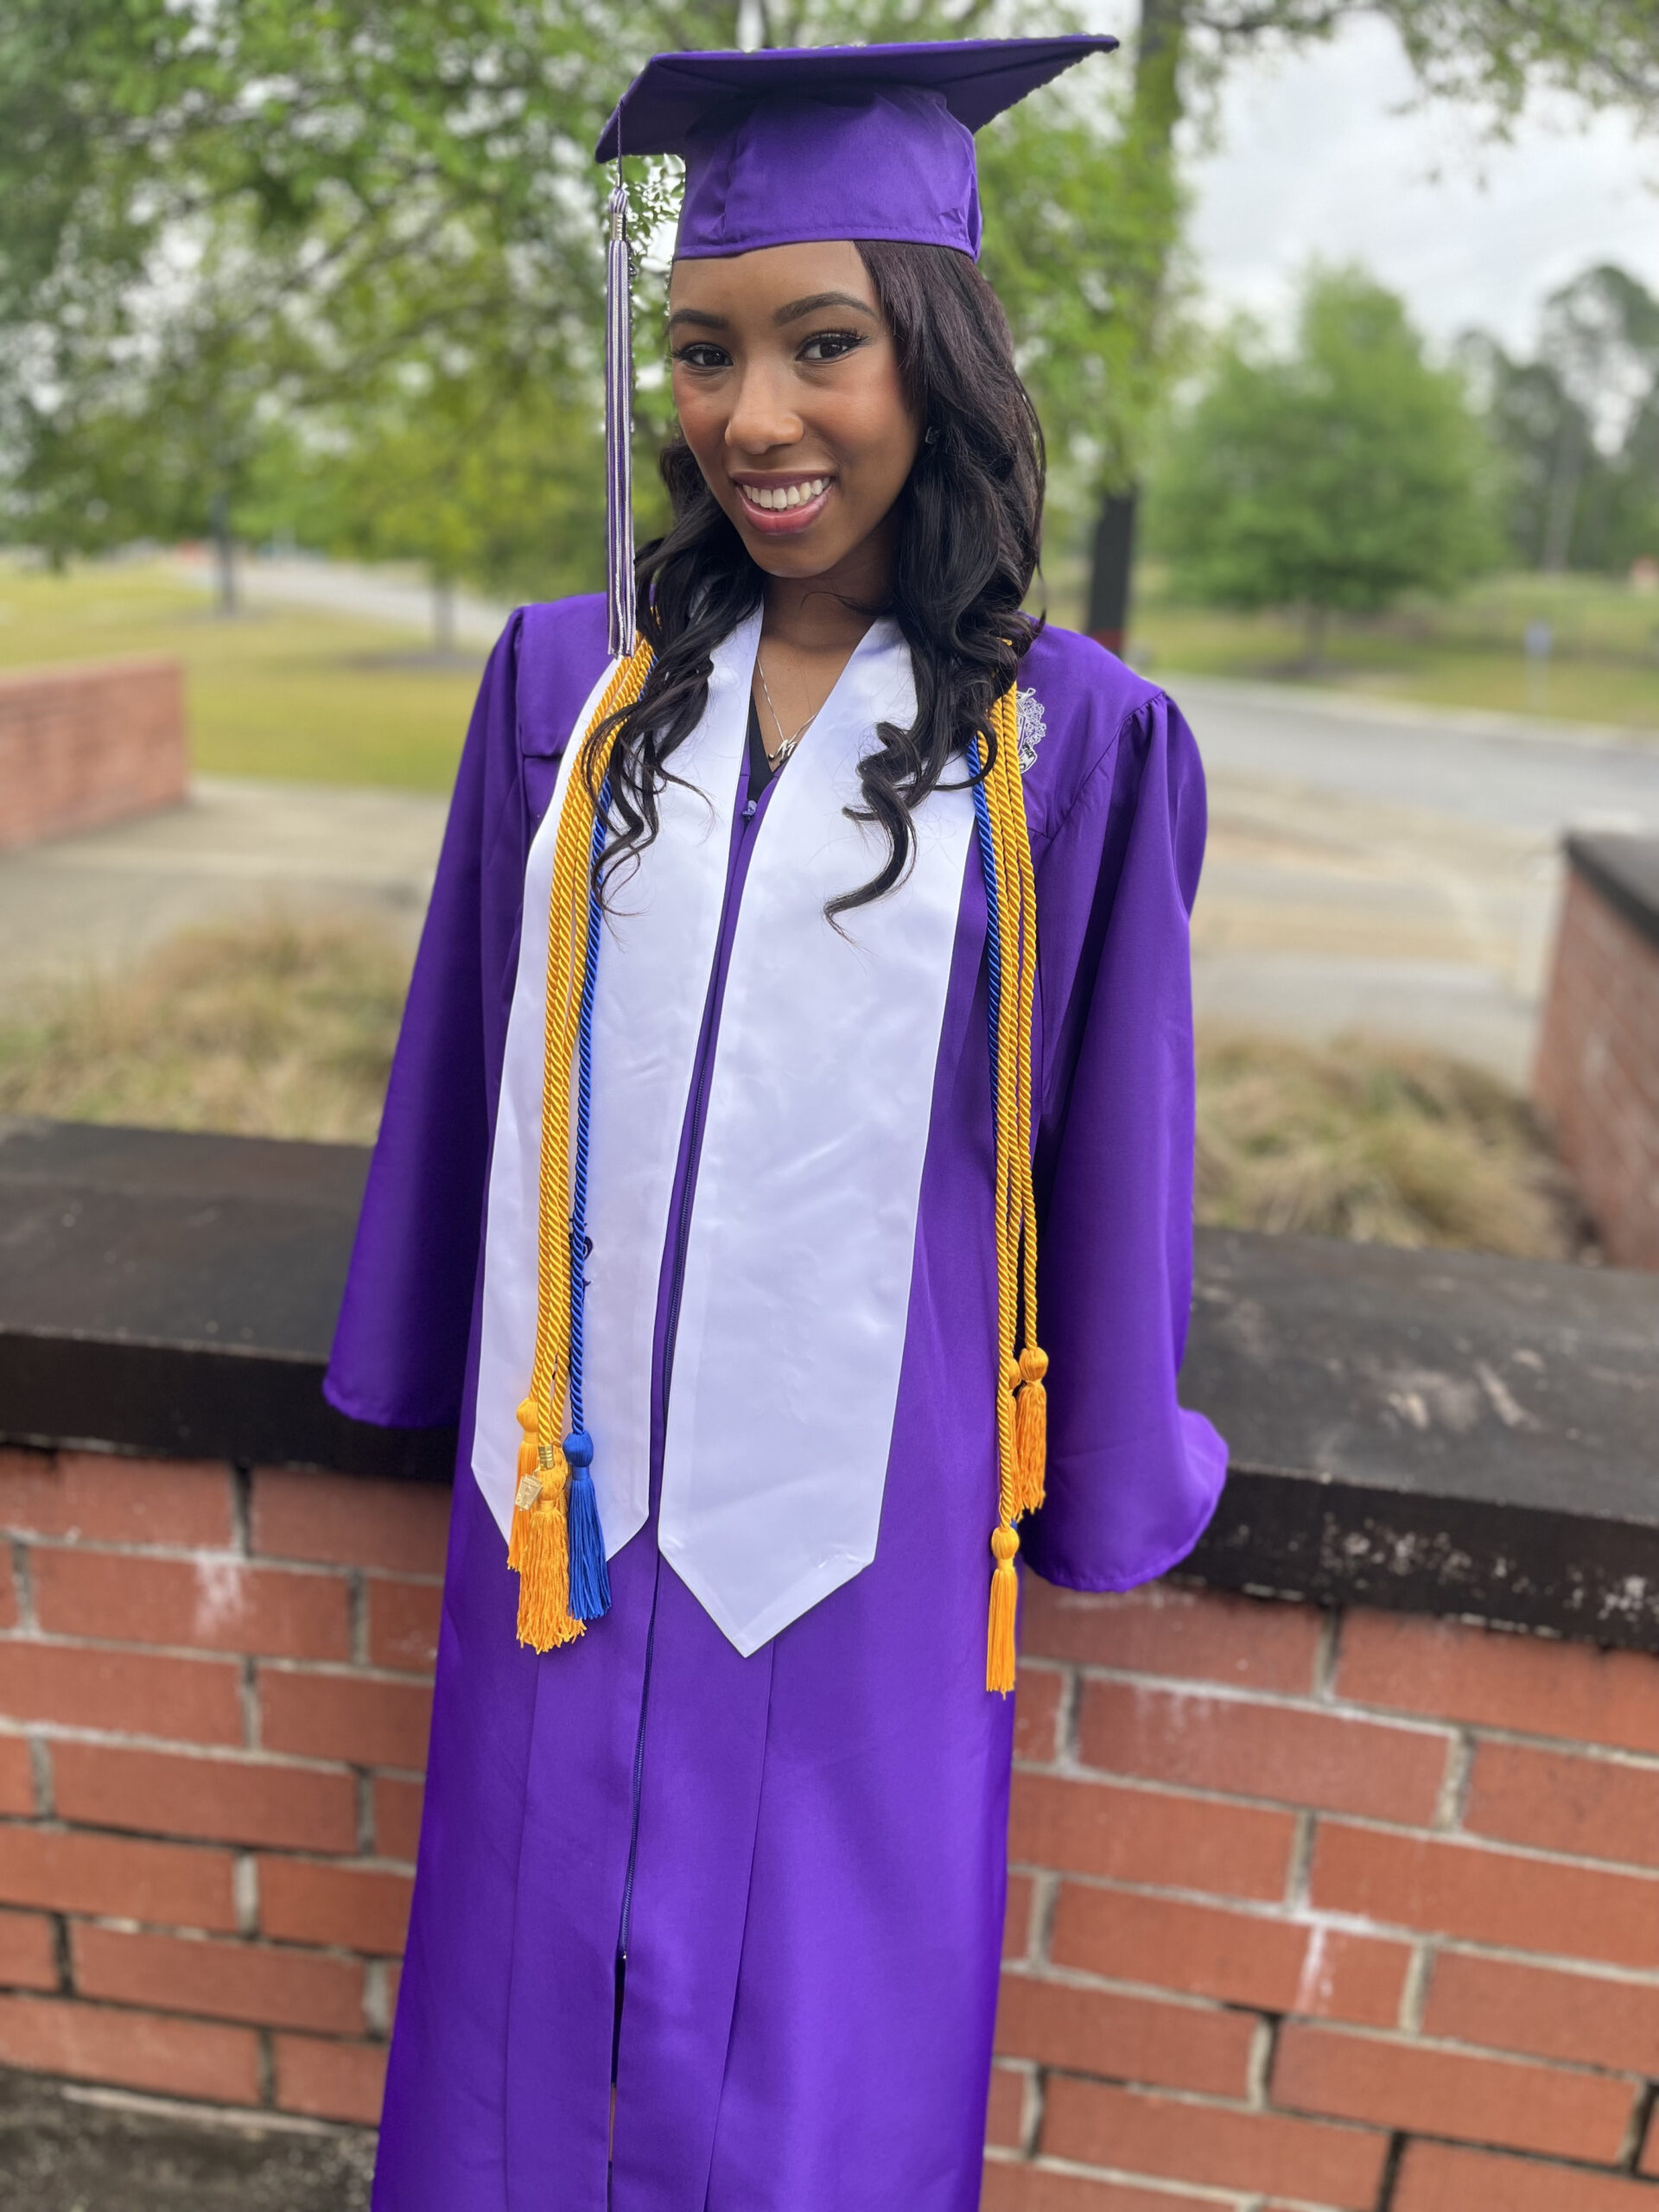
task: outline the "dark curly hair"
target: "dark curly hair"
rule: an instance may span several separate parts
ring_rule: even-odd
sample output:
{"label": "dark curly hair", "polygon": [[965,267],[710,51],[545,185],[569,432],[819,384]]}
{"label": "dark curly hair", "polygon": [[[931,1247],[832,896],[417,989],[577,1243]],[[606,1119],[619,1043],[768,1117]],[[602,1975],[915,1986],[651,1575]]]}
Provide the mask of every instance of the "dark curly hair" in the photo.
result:
{"label": "dark curly hair", "polygon": [[[967,255],[939,245],[868,241],[857,245],[892,336],[906,397],[926,434],[899,501],[896,561],[889,603],[868,612],[892,617],[912,650],[918,702],[913,726],[878,725],[879,746],[859,763],[863,804],[848,813],[880,825],[889,842],[886,860],[870,880],[829,902],[830,918],[880,897],[902,880],[912,854],[912,812],[943,779],[973,733],[994,746],[989,714],[1041,626],[1021,612],[1039,556],[1045,476],[1044,442],[1033,406],[1015,368],[1007,321],[992,289]],[[658,794],[673,776],[667,764],[702,718],[715,646],[760,604],[766,580],[708,486],[687,443],[675,440],[659,462],[675,517],[671,530],[640,550],[635,569],[639,625],[656,656],[639,701],[617,717],[604,878],[642,851],[658,831]]]}

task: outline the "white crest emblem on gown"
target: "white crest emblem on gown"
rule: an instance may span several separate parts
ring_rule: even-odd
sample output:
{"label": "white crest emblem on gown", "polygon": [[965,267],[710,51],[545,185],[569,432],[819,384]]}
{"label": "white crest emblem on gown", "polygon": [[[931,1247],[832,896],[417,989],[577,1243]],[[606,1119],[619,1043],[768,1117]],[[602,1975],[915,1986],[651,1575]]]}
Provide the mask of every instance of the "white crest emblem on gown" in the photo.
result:
{"label": "white crest emblem on gown", "polygon": [[1045,711],[1034,689],[1027,686],[1016,691],[1019,765],[1022,772],[1028,772],[1035,762],[1039,747],[1046,733]]}

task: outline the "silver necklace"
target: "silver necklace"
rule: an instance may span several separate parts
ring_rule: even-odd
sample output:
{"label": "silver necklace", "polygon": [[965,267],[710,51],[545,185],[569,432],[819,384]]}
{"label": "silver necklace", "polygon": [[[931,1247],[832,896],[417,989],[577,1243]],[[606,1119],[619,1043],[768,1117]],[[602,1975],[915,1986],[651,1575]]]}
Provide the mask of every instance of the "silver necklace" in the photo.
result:
{"label": "silver necklace", "polygon": [[766,756],[769,768],[774,773],[780,770],[797,747],[820,709],[814,709],[791,735],[785,735],[766,678],[764,667],[757,655],[755,665],[767,707],[781,742],[775,752],[767,747]]}

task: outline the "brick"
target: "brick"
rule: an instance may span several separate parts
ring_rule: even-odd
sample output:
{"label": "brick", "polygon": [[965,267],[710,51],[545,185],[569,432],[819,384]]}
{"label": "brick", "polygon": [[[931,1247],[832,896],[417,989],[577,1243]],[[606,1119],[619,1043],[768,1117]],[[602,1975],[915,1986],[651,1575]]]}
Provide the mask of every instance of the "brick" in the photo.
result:
{"label": "brick", "polygon": [[279,2034],[273,2037],[276,2105],[283,2110],[311,2117],[377,2126],[383,2100],[387,2053],[384,2046],[327,2042],[288,2034]]}
{"label": "brick", "polygon": [[193,1561],[147,1558],[78,1548],[36,1547],[32,1554],[35,1609],[45,1632],[113,1642],[179,1645],[281,1656],[344,1660],[350,1656],[349,1593],[346,1578],[255,1567],[225,1554],[203,1554]]}
{"label": "brick", "polygon": [[391,1574],[442,1575],[451,1498],[448,1488],[289,1470],[258,1469],[253,1475],[251,1520],[252,1549],[261,1556],[358,1567]]}
{"label": "brick", "polygon": [[372,1791],[375,1851],[378,1858],[413,1863],[416,1856],[423,1793],[423,1783],[378,1775],[373,1778]]}
{"label": "brick", "polygon": [[1099,1770],[1418,1825],[1433,1818],[1453,1739],[1450,1735],[1393,1728],[1351,1717],[1092,1679],[1084,1687],[1079,1727],[1081,1763]]}
{"label": "brick", "polygon": [[1491,2154],[1436,2143],[1412,2142],[1407,2147],[1392,2202],[1394,2212],[1655,2212],[1659,2195],[1639,2183],[1573,2167]]}
{"label": "brick", "polygon": [[1564,1865],[1471,1842],[1392,1834],[1321,1821],[1315,1840],[1311,1877],[1312,1901],[1316,1910],[1357,1914],[1384,1925],[1444,1934],[1466,1942],[1641,1968],[1659,1968],[1659,1882],[1645,1876]]}
{"label": "brick", "polygon": [[987,2161],[979,2212],[1226,2212],[1213,2197],[1201,2199],[1163,2190],[1154,2191],[1123,2183],[1047,2170],[1024,2163]]}
{"label": "brick", "polygon": [[1659,1988],[1586,1974],[1567,1972],[1444,1950],[1434,1963],[1423,2029],[1427,2035],[1541,2057],[1554,2058],[1650,2075],[1659,2075]]}
{"label": "brick", "polygon": [[342,1866],[295,1859],[261,1859],[258,1869],[261,1929],[268,1937],[305,1943],[331,1944],[369,1954],[402,1954],[413,1883],[406,1875],[375,1867]]}
{"label": "brick", "polygon": [[29,1815],[37,1810],[32,1765],[28,1741],[21,1736],[0,1736],[0,1814]]}
{"label": "brick", "polygon": [[1051,1764],[1058,1755],[1058,1726],[1064,1678],[1060,1674],[1021,1663],[1018,1672],[1014,1752],[1015,1758],[1039,1764]]}
{"label": "brick", "polygon": [[356,1788],[353,1776],[246,1759],[227,1759],[146,1751],[113,1745],[60,1743],[52,1751],[56,1807],[62,1818],[85,1825],[212,1840],[282,1846],[310,1851],[350,1853],[358,1848]]}
{"label": "brick", "polygon": [[[9,1549],[0,1546],[0,1630],[14,1630],[18,1624],[19,1613],[12,1559]],[[0,1499],[3,1499],[3,1475],[0,1472]],[[7,1455],[0,1452],[0,1462]]]}
{"label": "brick", "polygon": [[1308,1922],[1274,1918],[1068,1881],[1060,1889],[1050,1943],[1054,1964],[1118,1981],[1135,1982],[1272,2012],[1391,2027],[1398,2019],[1411,1947]]}
{"label": "brick", "polygon": [[1239,2098],[1246,2094],[1254,2021],[1246,2012],[1217,2011],[1045,1980],[1031,1975],[1005,1972],[1001,1979],[995,2046],[1000,2055],[1082,2074]]}
{"label": "brick", "polygon": [[1337,1681],[1338,1694],[1344,1700],[1509,1731],[1659,1753],[1659,1659],[1643,1653],[1601,1651],[1588,1646],[1361,1608],[1346,1616]]}
{"label": "brick", "polygon": [[1033,1657],[1294,1694],[1312,1691],[1324,1615],[1312,1606],[1241,1598],[1159,1582],[1124,1594],[1065,1591],[1030,1577],[1022,1592],[1022,1651]]}
{"label": "brick", "polygon": [[1659,2173],[1659,2104],[1649,2115],[1644,2139],[1640,2150],[1639,2168],[1643,2174],[1652,2176]]}
{"label": "brick", "polygon": [[441,1584],[371,1577],[365,1581],[369,1627],[369,1654],[372,1663],[383,1669],[430,1674],[435,1664],[442,1592]]}
{"label": "brick", "polygon": [[238,1924],[232,1897],[232,1854],[211,1849],[66,1831],[0,1825],[0,1901],[161,1924],[229,1932]]}
{"label": "brick", "polygon": [[54,1452],[0,1448],[0,1526],[16,1533],[64,1540],[188,1548],[224,1548],[233,1540],[231,1469],[225,1463],[158,1460],[82,1452]]}
{"label": "brick", "polygon": [[53,1923],[41,1915],[0,1910],[0,1986],[55,1991],[60,1980]]}
{"label": "brick", "polygon": [[74,1987],[82,1997],[224,2019],[352,2035],[363,2032],[363,1968],[354,1961],[264,1945],[137,1934],[77,1922],[71,1929]]}
{"label": "brick", "polygon": [[1478,1748],[1464,1827],[1472,1832],[1557,1852],[1659,1868],[1659,1770],[1628,1767],[1612,1762],[1484,1741]]}
{"label": "brick", "polygon": [[1021,1772],[1014,1777],[1009,1854],[1020,1865],[1224,1895],[1278,1899],[1285,1892],[1296,1830],[1289,1812],[1220,1804],[1189,1796]]}
{"label": "brick", "polygon": [[997,2063],[992,2071],[987,2121],[987,2143],[996,2146],[1018,2149],[1022,2139],[1024,2107],[1029,2076],[1027,2069]]}
{"label": "brick", "polygon": [[1003,1959],[1016,1960],[1026,1958],[1032,1947],[1032,1915],[1035,1885],[1030,1877],[1016,1874],[1009,1876],[1004,1920]]}
{"label": "brick", "polygon": [[424,1767],[430,1718],[431,1688],[427,1685],[357,1675],[281,1670],[264,1666],[257,1671],[261,1739],[264,1748],[303,1756],[417,1771]]}
{"label": "brick", "polygon": [[253,2104],[258,2101],[257,2039],[253,2031],[41,1997],[0,1997],[0,2064],[177,2096],[234,2104]]}
{"label": "brick", "polygon": [[0,1710],[11,1719],[206,1745],[240,1745],[245,1737],[240,1667],[232,1660],[166,1656],[32,1639],[0,1639]]}
{"label": "brick", "polygon": [[1631,2114],[1632,2085],[1591,2074],[1468,2054],[1291,2023],[1280,2031],[1270,2091],[1276,2107],[1570,2158],[1609,2162],[1618,2155]]}
{"label": "brick", "polygon": [[1046,2156],[1136,2175],[1246,2194],[1273,2192],[1343,2212],[1372,2212],[1379,2190],[1389,2139],[1372,2130],[1137,2093],[1058,2075],[1049,2079],[1039,2148]]}

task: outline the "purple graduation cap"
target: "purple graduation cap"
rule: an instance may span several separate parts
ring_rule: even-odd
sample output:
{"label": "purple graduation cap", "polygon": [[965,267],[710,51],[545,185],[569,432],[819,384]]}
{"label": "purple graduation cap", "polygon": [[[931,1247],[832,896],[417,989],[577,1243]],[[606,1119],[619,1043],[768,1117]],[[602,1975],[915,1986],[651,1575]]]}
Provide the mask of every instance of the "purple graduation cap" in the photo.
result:
{"label": "purple graduation cap", "polygon": [[[943,245],[977,258],[982,232],[973,132],[1086,55],[1111,51],[1119,41],[1108,35],[1078,35],[741,52],[696,51],[656,55],[623,95],[595,148],[601,163],[628,155],[676,154],[687,164],[676,257],[728,257],[765,247],[831,239],[872,239]],[[632,365],[626,204],[620,174],[611,200],[607,344],[607,537],[611,653],[631,652],[635,634],[630,463]]]}

